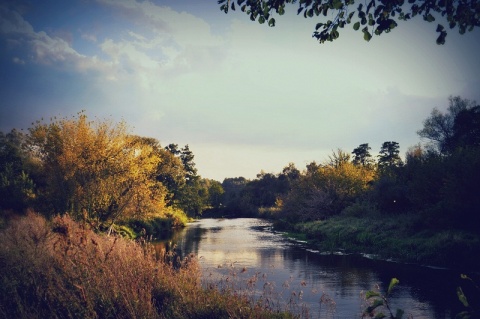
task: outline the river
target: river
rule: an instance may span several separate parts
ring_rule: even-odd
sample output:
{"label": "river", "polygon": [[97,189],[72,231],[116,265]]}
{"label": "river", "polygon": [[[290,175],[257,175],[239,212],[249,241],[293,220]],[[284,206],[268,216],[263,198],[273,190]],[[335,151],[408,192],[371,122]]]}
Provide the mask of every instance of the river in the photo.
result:
{"label": "river", "polygon": [[461,280],[458,273],[449,270],[375,260],[366,256],[339,254],[324,254],[311,248],[305,243],[292,240],[273,230],[270,222],[260,219],[238,218],[240,219],[203,219],[190,224],[167,241],[159,244],[157,248],[174,247],[178,254],[183,256],[193,253],[198,256],[203,272],[203,283],[238,291],[242,290],[254,298],[263,298],[272,308],[282,310],[288,309],[309,318],[360,318],[366,306],[363,296],[366,291],[378,289],[384,294],[392,277],[398,278],[400,282],[389,297],[393,313],[398,307],[405,311],[403,318],[432,318],[439,319],[454,318],[457,313],[463,310],[456,294],[456,287],[465,283]]}

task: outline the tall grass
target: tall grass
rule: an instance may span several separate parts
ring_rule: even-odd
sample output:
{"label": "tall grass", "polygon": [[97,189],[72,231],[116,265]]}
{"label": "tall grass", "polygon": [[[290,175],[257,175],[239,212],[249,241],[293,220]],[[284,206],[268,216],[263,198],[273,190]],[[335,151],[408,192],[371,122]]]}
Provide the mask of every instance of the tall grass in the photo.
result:
{"label": "tall grass", "polygon": [[224,292],[217,289],[203,289],[200,282],[200,269],[197,259],[193,256],[173,262],[174,256],[162,256],[158,258],[150,245],[116,237],[109,237],[93,232],[85,225],[77,223],[67,215],[55,217],[51,222],[37,214],[29,212],[25,217],[20,217],[10,221],[7,227],[0,232],[0,299],[0,317],[5,318],[221,318],[291,318],[291,314],[267,310],[259,304],[253,303],[244,295]]}

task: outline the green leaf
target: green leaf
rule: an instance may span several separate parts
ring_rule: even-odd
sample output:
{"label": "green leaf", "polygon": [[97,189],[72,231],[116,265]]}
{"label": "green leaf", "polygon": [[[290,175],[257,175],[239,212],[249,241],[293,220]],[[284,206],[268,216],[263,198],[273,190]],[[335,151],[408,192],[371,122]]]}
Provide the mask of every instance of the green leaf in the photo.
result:
{"label": "green leaf", "polygon": [[275,20],[276,19],[272,18],[268,21],[268,25],[271,27],[274,27],[275,25]]}
{"label": "green leaf", "polygon": [[438,24],[436,31],[436,32],[440,32],[444,30],[444,27],[440,24]]}
{"label": "green leaf", "polygon": [[390,23],[389,28],[392,29],[393,29],[398,26],[398,25],[394,20],[390,19]]}
{"label": "green leaf", "polygon": [[356,22],[353,26],[353,29],[356,31],[358,31],[360,26],[360,22]]}
{"label": "green leaf", "polygon": [[437,39],[436,42],[438,45],[442,45],[445,44],[445,40],[447,33],[444,31],[443,30]]}
{"label": "green leaf", "polygon": [[424,20],[430,22],[431,22],[435,21],[435,17],[434,19],[433,15],[429,14],[425,17],[424,15]]}
{"label": "green leaf", "polygon": [[461,279],[468,280],[472,281],[471,280],[471,278],[470,278],[466,275],[465,274],[461,274],[460,278],[461,276]]}
{"label": "green leaf", "polygon": [[265,23],[265,18],[262,16],[260,16],[258,20],[259,23],[261,24]]}
{"label": "green leaf", "polygon": [[342,8],[343,6],[343,5],[342,1],[338,0],[334,0],[332,6],[333,4],[333,8],[338,10]]}
{"label": "green leaf", "polygon": [[380,297],[380,293],[373,291],[367,291],[365,297],[367,299],[369,299],[373,297]]}
{"label": "green leaf", "polygon": [[390,294],[392,289],[398,284],[399,284],[399,280],[396,278],[392,278],[389,285],[387,292],[387,296],[388,295]]}
{"label": "green leaf", "polygon": [[457,287],[457,295],[459,300],[465,307],[469,307],[469,304],[466,297],[463,292],[462,288],[461,287]]}
{"label": "green leaf", "polygon": [[372,36],[368,30],[366,26],[363,30],[362,28],[362,32],[364,33],[364,40],[368,42],[369,41],[371,40]]}

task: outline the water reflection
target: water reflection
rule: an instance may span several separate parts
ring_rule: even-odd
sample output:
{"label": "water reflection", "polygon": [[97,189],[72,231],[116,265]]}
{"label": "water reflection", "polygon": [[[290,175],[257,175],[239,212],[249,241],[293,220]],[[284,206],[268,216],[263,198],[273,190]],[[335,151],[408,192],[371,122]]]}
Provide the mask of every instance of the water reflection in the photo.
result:
{"label": "water reflection", "polygon": [[[458,274],[449,271],[383,261],[378,261],[355,255],[325,255],[311,250],[304,244],[292,241],[273,231],[269,222],[257,219],[206,219],[191,224],[185,229],[176,233],[171,240],[163,244],[163,249],[171,248],[175,243],[178,255],[183,256],[193,253],[199,256],[206,277],[216,280],[235,277],[237,284],[253,289],[253,293],[261,294],[266,288],[275,290],[275,296],[288,304],[295,293],[297,310],[301,311],[303,305],[308,305],[309,313],[315,318],[360,318],[364,306],[361,294],[377,285],[385,292],[392,277],[400,278],[400,284],[392,296],[392,306],[404,309],[406,313],[405,318],[410,314],[415,318],[454,318],[456,313],[462,310],[455,293],[455,289],[460,283]],[[325,302],[329,297],[334,303]],[[256,283],[252,284],[253,277]]]}

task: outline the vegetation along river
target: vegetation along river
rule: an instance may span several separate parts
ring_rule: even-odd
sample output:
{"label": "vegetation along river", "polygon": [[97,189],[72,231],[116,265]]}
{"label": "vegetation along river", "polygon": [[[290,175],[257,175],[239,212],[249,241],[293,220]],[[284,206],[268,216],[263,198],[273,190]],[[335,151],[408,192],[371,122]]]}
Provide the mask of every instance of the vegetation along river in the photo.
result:
{"label": "vegetation along river", "polygon": [[246,294],[252,298],[261,298],[273,308],[292,310],[310,318],[361,318],[366,305],[363,297],[366,291],[379,289],[384,294],[392,277],[398,278],[400,282],[394,289],[389,297],[393,313],[398,307],[405,311],[403,318],[452,318],[464,309],[456,294],[456,286],[465,285],[465,280],[460,280],[460,274],[449,270],[377,260],[360,255],[325,254],[310,248],[304,243],[292,240],[273,230],[270,222],[262,219],[237,218],[239,219],[205,219],[192,223],[184,229],[175,234],[171,240],[158,244],[157,248],[174,247],[182,257],[192,253],[198,256],[202,269],[204,286],[215,285],[221,288],[228,288]]}

